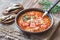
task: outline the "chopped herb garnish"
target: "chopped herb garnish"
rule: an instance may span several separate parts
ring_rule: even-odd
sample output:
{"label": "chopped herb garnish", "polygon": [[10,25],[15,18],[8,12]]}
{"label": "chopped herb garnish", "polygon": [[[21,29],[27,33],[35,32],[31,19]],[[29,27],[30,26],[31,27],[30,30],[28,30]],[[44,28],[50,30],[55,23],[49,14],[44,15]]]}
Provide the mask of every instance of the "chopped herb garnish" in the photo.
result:
{"label": "chopped herb garnish", "polygon": [[[42,2],[39,2],[39,5],[43,5],[43,9],[42,7],[43,10],[47,10],[52,4],[53,3],[47,0],[42,0]],[[56,13],[56,12],[60,11],[60,6],[58,5],[56,5],[51,11],[52,13]]]}
{"label": "chopped herb garnish", "polygon": [[24,20],[29,20],[30,19],[26,14],[24,17]]}

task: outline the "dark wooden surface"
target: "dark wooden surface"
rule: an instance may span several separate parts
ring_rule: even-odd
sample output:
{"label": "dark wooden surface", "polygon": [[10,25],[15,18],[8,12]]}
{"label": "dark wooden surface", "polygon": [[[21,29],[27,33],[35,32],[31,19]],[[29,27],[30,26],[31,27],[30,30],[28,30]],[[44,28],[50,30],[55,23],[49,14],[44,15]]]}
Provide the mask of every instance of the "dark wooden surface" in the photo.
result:
{"label": "dark wooden surface", "polygon": [[59,26],[54,34],[51,38],[50,40],[60,40],[60,26]]}

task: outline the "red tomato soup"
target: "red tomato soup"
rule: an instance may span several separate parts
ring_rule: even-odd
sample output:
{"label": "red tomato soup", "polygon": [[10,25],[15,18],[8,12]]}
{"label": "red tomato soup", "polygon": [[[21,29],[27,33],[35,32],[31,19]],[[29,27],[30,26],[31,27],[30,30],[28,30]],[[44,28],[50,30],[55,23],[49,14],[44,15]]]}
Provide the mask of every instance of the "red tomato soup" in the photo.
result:
{"label": "red tomato soup", "polygon": [[50,25],[51,24],[51,20],[50,19],[47,15],[42,18],[43,12],[35,11],[30,11],[28,12],[27,12],[22,15],[18,18],[18,24],[23,30],[31,32],[41,32],[47,29]]}

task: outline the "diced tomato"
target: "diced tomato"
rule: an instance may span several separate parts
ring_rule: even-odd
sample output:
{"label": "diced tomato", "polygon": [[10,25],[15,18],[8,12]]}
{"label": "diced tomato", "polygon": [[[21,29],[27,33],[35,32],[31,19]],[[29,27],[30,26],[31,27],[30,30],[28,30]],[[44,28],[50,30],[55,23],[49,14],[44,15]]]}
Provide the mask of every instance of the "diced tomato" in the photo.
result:
{"label": "diced tomato", "polygon": [[41,13],[37,13],[38,18],[39,17],[42,17],[42,14]]}
{"label": "diced tomato", "polygon": [[30,14],[28,15],[34,16],[36,14],[34,12],[30,12]]}
{"label": "diced tomato", "polygon": [[26,22],[22,22],[24,23],[21,25],[26,26],[28,26],[30,24]]}
{"label": "diced tomato", "polygon": [[36,22],[37,27],[38,25],[40,24]]}
{"label": "diced tomato", "polygon": [[40,29],[38,28],[40,27],[36,27],[32,29],[37,30]]}
{"label": "diced tomato", "polygon": [[19,25],[23,24],[23,20],[20,20],[18,21]]}
{"label": "diced tomato", "polygon": [[40,19],[42,19],[42,17],[37,17]]}
{"label": "diced tomato", "polygon": [[36,24],[34,23],[30,23],[30,27],[36,27]]}
{"label": "diced tomato", "polygon": [[41,27],[47,29],[48,27],[48,25],[41,25]]}
{"label": "diced tomato", "polygon": [[36,26],[40,26],[41,24],[42,23],[36,22]]}

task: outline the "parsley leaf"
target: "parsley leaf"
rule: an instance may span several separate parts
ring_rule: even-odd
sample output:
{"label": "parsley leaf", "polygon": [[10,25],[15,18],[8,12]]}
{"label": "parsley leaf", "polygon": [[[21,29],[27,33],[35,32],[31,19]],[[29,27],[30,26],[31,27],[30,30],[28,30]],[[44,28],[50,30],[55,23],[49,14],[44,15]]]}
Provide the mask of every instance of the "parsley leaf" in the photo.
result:
{"label": "parsley leaf", "polygon": [[[39,2],[39,5],[43,5],[43,10],[47,10],[52,4],[53,3],[48,0],[42,0],[42,2]],[[56,5],[51,11],[52,13],[56,13],[56,12],[60,11],[60,6],[58,5]]]}

